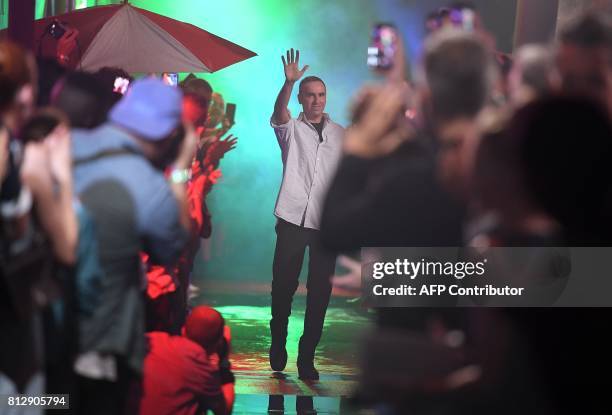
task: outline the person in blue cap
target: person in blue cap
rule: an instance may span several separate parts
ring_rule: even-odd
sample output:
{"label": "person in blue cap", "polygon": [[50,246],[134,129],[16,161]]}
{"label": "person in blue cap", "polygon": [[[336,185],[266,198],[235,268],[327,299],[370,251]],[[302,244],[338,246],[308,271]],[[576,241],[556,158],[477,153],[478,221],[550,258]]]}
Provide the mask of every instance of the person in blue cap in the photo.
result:
{"label": "person in blue cap", "polygon": [[[99,285],[99,295],[90,313],[79,313],[79,354],[74,365],[78,378],[78,413],[98,414],[125,413],[130,388],[141,376],[145,351],[145,324],[142,275],[139,253],[145,251],[157,264],[174,264],[187,239],[190,224],[186,196],[186,183],[189,177],[189,169],[195,150],[196,140],[193,127],[182,122],[182,92],[177,88],[168,86],[156,79],[145,79],[136,82],[128,93],[110,110],[108,122],[92,130],[74,130],[72,146],[74,165],[75,191],[95,222],[100,261],[104,276]],[[171,170],[167,180],[164,170]]]}

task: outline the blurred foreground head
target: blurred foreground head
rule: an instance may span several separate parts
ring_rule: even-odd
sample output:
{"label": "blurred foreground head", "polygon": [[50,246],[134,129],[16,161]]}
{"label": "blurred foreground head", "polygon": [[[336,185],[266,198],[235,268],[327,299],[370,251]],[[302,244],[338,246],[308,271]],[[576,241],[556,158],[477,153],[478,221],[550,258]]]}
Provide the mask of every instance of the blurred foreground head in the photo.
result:
{"label": "blurred foreground head", "polygon": [[185,80],[179,85],[185,94],[193,94],[199,97],[206,102],[206,105],[208,109],[213,92],[213,90],[211,86],[206,80],[199,78],[192,74],[189,74]]}
{"label": "blurred foreground head", "polygon": [[561,31],[557,55],[557,63],[561,81],[561,86],[563,93],[587,96],[597,99],[605,105],[612,120],[612,16],[608,13],[593,11],[578,17],[567,23]]}
{"label": "blurred foreground head", "polygon": [[133,85],[123,98],[112,108],[109,114],[109,121],[128,132],[138,141],[146,156],[157,166],[163,170],[177,157],[185,132],[182,121],[182,93],[179,88],[168,86],[159,79],[153,78],[146,78],[134,82]]}
{"label": "blurred foreground head", "polygon": [[164,84],[161,80],[153,78],[147,78],[135,82],[130,90],[112,109],[109,115],[110,121],[132,133],[142,139],[153,142],[165,139],[181,124],[182,106],[182,94],[179,89]]}
{"label": "blurred foreground head", "polygon": [[108,112],[114,100],[113,92],[105,87],[95,75],[88,73],[79,71],[70,73],[58,82],[54,88],[51,98],[52,105],[62,110],[69,117],[71,127],[90,129],[102,124],[106,120]]}
{"label": "blurred foreground head", "polygon": [[445,29],[429,37],[425,44],[424,69],[426,86],[429,93],[429,108],[434,122],[443,122],[450,121],[456,118],[474,118],[486,104],[497,76],[497,70],[491,52],[477,35],[462,30],[450,29]]}
{"label": "blurred foreground head", "polygon": [[527,103],[532,100],[547,95],[552,91],[555,81],[555,76],[553,55],[545,45],[533,44],[529,44],[520,47],[514,54],[514,61],[508,77],[510,101],[515,106],[520,106]]}
{"label": "blurred foreground head", "polygon": [[438,173],[441,180],[448,190],[460,194],[465,194],[477,142],[476,118],[489,100],[497,77],[497,68],[491,52],[480,36],[463,30],[443,29],[431,35],[425,43],[424,70],[424,82],[421,88],[423,111],[439,143],[439,154]]}
{"label": "blurred foreground head", "polygon": [[193,124],[196,130],[197,136],[202,136],[204,130],[208,127],[207,122],[209,118],[210,114],[211,99],[213,95],[213,91],[211,85],[206,81],[196,77],[190,73],[185,80],[179,85],[184,94],[183,103],[183,119]]}
{"label": "blurred foreground head", "polygon": [[519,142],[520,155],[525,171],[526,183],[539,202],[564,228],[569,242],[574,246],[608,244],[612,241],[612,178],[612,128],[605,109],[597,102],[580,97],[555,97],[533,102],[516,112],[511,127],[511,133]]}
{"label": "blurred foreground head", "polygon": [[18,129],[25,119],[29,117],[33,111],[36,98],[36,67],[33,58],[17,45],[11,42],[3,41],[0,44],[0,112],[2,115],[2,121],[13,131]]}
{"label": "blurred foreground head", "polygon": [[4,41],[0,43],[0,110],[4,110],[8,106],[12,104],[19,89],[32,81],[27,59],[26,54],[19,46],[11,42]]}

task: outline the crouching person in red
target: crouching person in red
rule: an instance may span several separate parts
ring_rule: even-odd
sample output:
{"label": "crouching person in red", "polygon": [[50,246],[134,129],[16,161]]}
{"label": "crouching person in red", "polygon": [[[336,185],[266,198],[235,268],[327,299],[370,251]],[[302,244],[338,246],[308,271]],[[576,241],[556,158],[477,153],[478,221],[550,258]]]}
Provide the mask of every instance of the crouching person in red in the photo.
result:
{"label": "crouching person in red", "polygon": [[149,352],[145,359],[144,368],[143,394],[139,414],[156,415],[164,415],[169,414],[186,415],[205,414],[208,409],[216,415],[231,413],[234,400],[234,377],[230,369],[229,356],[230,332],[219,312],[209,307],[199,306],[193,309],[187,319],[182,331],[182,336],[174,336],[164,332],[155,331],[147,334],[149,342]]}

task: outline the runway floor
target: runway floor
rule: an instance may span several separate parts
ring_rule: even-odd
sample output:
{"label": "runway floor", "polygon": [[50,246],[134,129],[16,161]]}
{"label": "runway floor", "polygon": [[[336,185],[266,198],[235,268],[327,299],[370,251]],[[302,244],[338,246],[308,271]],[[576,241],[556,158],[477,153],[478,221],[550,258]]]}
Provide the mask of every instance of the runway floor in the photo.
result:
{"label": "runway floor", "polygon": [[351,409],[349,398],[356,384],[357,375],[358,343],[361,336],[369,327],[370,316],[357,303],[346,297],[333,296],[328,309],[323,336],[317,351],[315,364],[321,375],[321,380],[314,382],[304,382],[298,379],[295,365],[298,341],[302,331],[305,305],[304,288],[300,288],[294,299],[293,310],[289,324],[287,347],[289,357],[286,370],[282,373],[271,372],[268,359],[270,307],[269,286],[251,287],[248,294],[243,292],[245,287],[236,287],[232,290],[209,282],[202,290],[203,294],[194,302],[212,305],[222,313],[232,330],[232,364],[236,379],[236,398],[234,414],[327,414],[350,415],[359,413]]}

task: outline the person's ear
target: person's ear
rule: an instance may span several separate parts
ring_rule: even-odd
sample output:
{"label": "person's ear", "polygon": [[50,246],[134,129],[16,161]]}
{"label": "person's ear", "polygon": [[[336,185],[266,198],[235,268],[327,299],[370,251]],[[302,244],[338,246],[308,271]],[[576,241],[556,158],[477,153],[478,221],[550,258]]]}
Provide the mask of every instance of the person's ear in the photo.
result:
{"label": "person's ear", "polygon": [[303,105],[302,104],[302,97],[301,93],[298,93],[298,100],[299,104]]}

